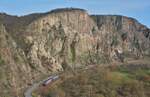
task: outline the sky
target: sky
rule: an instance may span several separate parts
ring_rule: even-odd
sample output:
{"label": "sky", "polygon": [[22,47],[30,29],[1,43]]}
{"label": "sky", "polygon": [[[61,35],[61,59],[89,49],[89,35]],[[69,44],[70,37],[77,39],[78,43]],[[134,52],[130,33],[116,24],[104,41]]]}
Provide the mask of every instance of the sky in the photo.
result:
{"label": "sky", "polygon": [[105,15],[109,14],[114,15],[122,15],[132,17],[137,19],[138,21],[147,26],[150,28],[150,0],[0,0],[0,12],[4,12],[8,14],[21,16],[33,13],[38,13],[50,11],[50,10],[58,8],[66,8],[70,7],[81,8],[87,10],[89,14],[94,14]]}

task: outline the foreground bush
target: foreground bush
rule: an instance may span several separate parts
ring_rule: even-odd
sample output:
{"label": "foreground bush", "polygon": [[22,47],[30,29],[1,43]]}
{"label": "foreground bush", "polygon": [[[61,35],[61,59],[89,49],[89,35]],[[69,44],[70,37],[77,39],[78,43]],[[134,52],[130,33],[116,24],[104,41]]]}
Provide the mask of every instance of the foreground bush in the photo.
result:
{"label": "foreground bush", "polygon": [[[110,67],[104,68],[96,68],[84,71],[78,71],[78,74],[63,80],[60,84],[58,84],[54,87],[50,87],[48,92],[42,95],[42,97],[150,97],[149,91],[150,89],[150,80],[147,78],[150,77],[150,73],[149,69],[144,69],[138,68],[131,70],[131,69],[127,67],[120,66],[115,68]],[[147,79],[142,77],[145,77],[146,75]]]}

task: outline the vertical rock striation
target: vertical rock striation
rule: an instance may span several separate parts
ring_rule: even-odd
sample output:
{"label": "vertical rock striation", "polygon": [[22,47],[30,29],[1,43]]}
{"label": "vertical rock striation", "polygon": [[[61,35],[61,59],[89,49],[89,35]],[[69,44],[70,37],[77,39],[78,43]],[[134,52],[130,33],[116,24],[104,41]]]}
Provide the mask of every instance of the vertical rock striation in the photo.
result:
{"label": "vertical rock striation", "polygon": [[150,55],[150,29],[145,26],[141,24],[135,19],[123,16],[107,15],[89,15],[85,10],[79,9],[58,9],[47,13],[41,14],[33,14],[21,17],[6,15],[8,14],[0,14],[0,80],[0,95],[5,96],[11,97],[21,95],[26,87],[42,77],[50,73],[60,71],[68,67],[77,68],[75,67],[91,64],[99,64],[105,62],[110,62],[114,60],[116,55],[115,50],[124,54],[126,58],[128,54],[134,55],[137,57],[141,57],[145,55]]}

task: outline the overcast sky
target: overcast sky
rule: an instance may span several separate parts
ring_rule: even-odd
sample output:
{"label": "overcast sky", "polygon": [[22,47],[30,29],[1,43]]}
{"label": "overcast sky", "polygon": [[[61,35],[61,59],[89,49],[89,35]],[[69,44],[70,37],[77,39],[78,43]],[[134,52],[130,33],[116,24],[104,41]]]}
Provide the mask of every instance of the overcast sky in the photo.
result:
{"label": "overcast sky", "polygon": [[90,14],[112,14],[123,15],[133,17],[140,21],[142,23],[150,27],[150,0],[0,0],[0,12],[4,12],[13,15],[24,15],[32,13],[41,12],[46,12],[56,8],[73,7],[86,9]]}

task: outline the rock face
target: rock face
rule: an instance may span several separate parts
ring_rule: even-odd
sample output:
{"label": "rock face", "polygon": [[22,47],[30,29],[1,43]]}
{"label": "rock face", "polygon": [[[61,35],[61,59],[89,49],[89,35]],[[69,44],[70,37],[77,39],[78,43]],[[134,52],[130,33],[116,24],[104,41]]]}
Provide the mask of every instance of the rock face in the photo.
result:
{"label": "rock face", "polygon": [[126,51],[134,54],[138,54],[142,55],[145,54],[149,54],[150,40],[150,29],[149,29],[145,26],[141,24],[136,20],[132,18],[130,18],[123,16],[92,16],[92,17],[96,22],[97,25],[100,32],[101,33],[103,33],[102,37],[106,35],[110,44],[109,46],[122,49],[122,50],[125,54]]}
{"label": "rock face", "polygon": [[37,80],[43,77],[42,76],[65,69],[68,67],[74,68],[80,66],[91,64],[97,64],[114,61],[116,55],[115,51],[123,53],[125,58],[129,56],[129,54],[133,56],[140,57],[146,55],[150,55],[150,29],[143,25],[138,22],[137,20],[123,16],[103,15],[89,15],[85,10],[79,9],[58,9],[47,13],[41,14],[33,14],[21,17],[14,16],[10,16],[5,14],[0,14],[0,80],[0,91],[0,95],[5,96],[11,97],[21,95],[28,84],[32,83]]}

